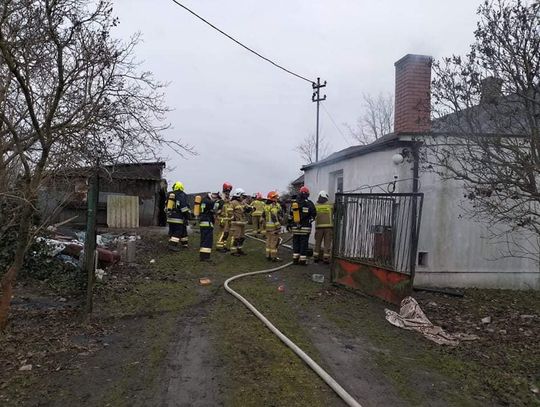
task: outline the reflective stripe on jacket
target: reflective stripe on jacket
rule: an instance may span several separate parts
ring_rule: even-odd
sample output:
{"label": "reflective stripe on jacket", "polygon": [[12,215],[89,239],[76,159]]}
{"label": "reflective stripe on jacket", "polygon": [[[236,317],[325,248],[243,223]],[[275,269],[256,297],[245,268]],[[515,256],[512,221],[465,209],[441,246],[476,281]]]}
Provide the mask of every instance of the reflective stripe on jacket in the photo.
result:
{"label": "reflective stripe on jacket", "polygon": [[230,223],[233,225],[243,225],[247,224],[247,218],[245,213],[246,205],[241,202],[237,200],[232,200],[230,205],[231,205],[232,222]]}
{"label": "reflective stripe on jacket", "polygon": [[262,216],[266,206],[263,202],[259,200],[254,200],[251,205],[254,209],[254,212],[251,214],[254,216]]}
{"label": "reflective stripe on jacket", "polygon": [[333,227],[333,204],[329,203],[323,203],[325,204],[315,203],[316,213],[316,223],[315,228],[329,228]]}
{"label": "reflective stripe on jacket", "polygon": [[199,227],[202,228],[209,227],[213,227],[214,221],[214,203],[208,196],[202,199],[201,206],[201,213],[199,217]]}
{"label": "reflective stripe on jacket", "polygon": [[281,226],[282,211],[280,205],[276,203],[273,203],[265,205],[264,209],[265,227],[267,231],[273,231],[280,228]]}
{"label": "reflective stripe on jacket", "polygon": [[[167,201],[173,201],[172,209],[167,210],[168,223],[184,223],[183,221],[189,220],[190,209],[187,200],[187,195],[182,191],[175,191],[169,193]],[[169,202],[167,204],[167,208],[169,208]],[[176,221],[171,221],[171,219],[176,219]],[[177,220],[184,220],[181,222]]]}

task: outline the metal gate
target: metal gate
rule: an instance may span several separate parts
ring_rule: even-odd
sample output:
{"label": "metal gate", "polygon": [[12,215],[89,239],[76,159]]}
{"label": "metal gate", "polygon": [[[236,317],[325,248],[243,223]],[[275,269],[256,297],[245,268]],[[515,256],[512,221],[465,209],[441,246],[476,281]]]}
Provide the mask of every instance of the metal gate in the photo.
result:
{"label": "metal gate", "polygon": [[336,194],[335,213],[335,228],[333,250],[332,281],[358,289],[366,293],[397,304],[411,292],[415,270],[418,239],[424,194],[419,193],[369,194]]}

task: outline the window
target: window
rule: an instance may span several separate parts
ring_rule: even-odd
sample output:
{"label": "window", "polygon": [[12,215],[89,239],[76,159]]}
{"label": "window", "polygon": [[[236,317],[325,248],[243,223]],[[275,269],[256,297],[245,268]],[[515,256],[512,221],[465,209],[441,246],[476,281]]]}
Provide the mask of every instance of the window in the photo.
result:
{"label": "window", "polygon": [[329,174],[329,185],[328,190],[330,197],[330,201],[335,201],[335,193],[342,193],[344,188],[344,181],[343,170],[338,170]]}
{"label": "window", "polygon": [[418,252],[418,266],[427,266],[428,264],[428,252]]}

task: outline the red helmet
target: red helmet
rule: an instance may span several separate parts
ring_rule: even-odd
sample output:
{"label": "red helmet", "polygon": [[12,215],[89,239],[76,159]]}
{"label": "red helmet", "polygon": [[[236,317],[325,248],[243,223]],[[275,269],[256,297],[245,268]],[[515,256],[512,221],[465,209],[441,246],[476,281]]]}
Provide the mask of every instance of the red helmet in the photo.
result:
{"label": "red helmet", "polygon": [[267,195],[267,199],[273,201],[277,200],[279,198],[279,194],[275,191],[270,191]]}
{"label": "red helmet", "polygon": [[230,183],[226,182],[223,185],[223,192],[229,192],[231,191],[233,187]]}
{"label": "red helmet", "polygon": [[304,194],[308,196],[309,196],[310,192],[308,188],[306,186],[302,186],[299,191],[300,194]]}

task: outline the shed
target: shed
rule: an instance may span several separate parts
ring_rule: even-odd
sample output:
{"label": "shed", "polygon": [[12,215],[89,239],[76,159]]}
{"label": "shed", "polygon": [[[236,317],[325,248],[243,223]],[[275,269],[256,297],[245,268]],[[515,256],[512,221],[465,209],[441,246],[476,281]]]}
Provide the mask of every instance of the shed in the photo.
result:
{"label": "shed", "polygon": [[[127,196],[138,197],[139,226],[164,226],[166,221],[164,212],[167,184],[163,177],[163,171],[166,165],[164,162],[149,162],[147,163],[128,163],[102,167],[99,171],[99,193],[97,219],[98,225],[107,226],[107,201],[109,196]],[[40,215],[50,217],[51,221],[57,223],[71,219],[70,224],[85,226],[86,220],[88,180],[93,172],[92,168],[81,168],[76,170],[66,171],[58,171],[50,176],[46,185],[40,193]]]}

